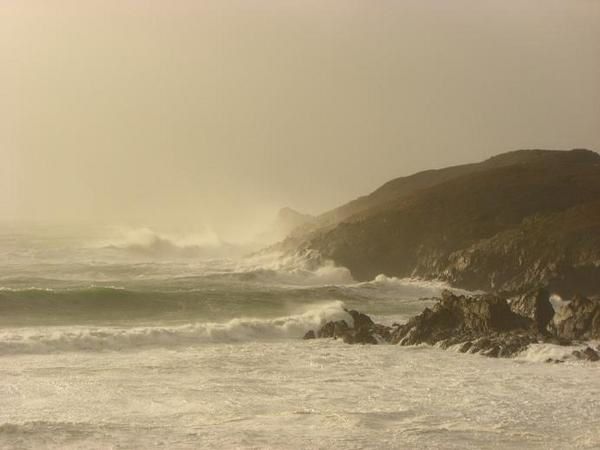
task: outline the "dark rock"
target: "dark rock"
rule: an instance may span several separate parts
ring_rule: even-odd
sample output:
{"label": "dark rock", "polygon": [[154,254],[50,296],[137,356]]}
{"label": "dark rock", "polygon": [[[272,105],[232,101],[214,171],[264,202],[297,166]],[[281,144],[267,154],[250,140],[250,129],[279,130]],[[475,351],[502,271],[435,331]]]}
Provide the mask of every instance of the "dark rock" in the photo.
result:
{"label": "dark rock", "polygon": [[593,349],[589,347],[588,347],[582,352],[586,359],[589,361],[595,362],[600,360],[600,355]]}
{"label": "dark rock", "polygon": [[579,360],[584,360],[588,361],[595,362],[600,360],[600,355],[593,349],[589,347],[587,347],[583,350],[576,350],[571,353],[572,354],[570,355]]}
{"label": "dark rock", "polygon": [[494,345],[488,350],[484,353],[482,353],[486,356],[491,357],[498,357],[500,354],[500,348],[498,345]]}
{"label": "dark rock", "polygon": [[315,332],[313,330],[309,330],[303,337],[304,341],[305,340],[315,339],[316,337]]}
{"label": "dark rock", "polygon": [[472,348],[473,344],[472,342],[468,341],[462,345],[459,350],[462,353],[466,353]]}
{"label": "dark rock", "polygon": [[554,336],[544,336],[543,342],[546,343],[563,346],[566,346],[571,344],[571,340]]}
{"label": "dark rock", "polygon": [[576,296],[570,302],[562,306],[556,314],[548,328],[559,338],[571,340],[581,340],[596,339],[600,338],[600,300],[593,300],[580,296]]}
{"label": "dark rock", "polygon": [[392,334],[388,331],[385,332],[385,336],[387,336],[387,340],[377,328],[365,329],[364,328],[355,331],[353,335],[353,343],[368,344],[377,344],[381,342],[389,342],[389,336]]}
{"label": "dark rock", "polygon": [[372,332],[372,330],[364,329],[358,329],[360,330],[355,330],[350,343],[369,344],[379,344],[376,338]]}
{"label": "dark rock", "polygon": [[377,344],[380,342],[387,342],[391,339],[392,328],[379,324],[375,324],[369,316],[354,310],[345,310],[353,318],[353,325],[351,328],[346,320],[331,321],[322,326],[316,333],[316,337],[321,338],[327,338],[342,339],[345,343],[352,344]]}
{"label": "dark rock", "polygon": [[338,338],[342,338],[347,334],[349,333],[351,329],[345,320],[342,320],[334,322],[333,337]]}
{"label": "dark rock", "polygon": [[431,309],[427,308],[419,315],[413,318],[405,325],[396,329],[392,338],[393,342],[408,345],[424,343],[433,344],[461,333],[481,335],[494,331],[507,331],[527,328],[531,321],[512,312],[506,301],[498,296],[487,296],[471,297],[457,296],[445,290],[440,302]]}
{"label": "dark rock", "polygon": [[375,337],[379,337],[382,341],[388,342],[391,340],[392,332],[392,328],[379,324],[375,324],[374,335]]}
{"label": "dark rock", "polygon": [[317,331],[317,338],[344,338],[344,336],[352,331],[348,324],[345,320],[340,320],[338,321],[332,321],[328,322]]}
{"label": "dark rock", "polygon": [[373,328],[375,324],[370,317],[355,310],[344,310],[352,316],[354,324],[353,328],[357,330],[369,330]]}
{"label": "dark rock", "polygon": [[564,297],[571,296],[574,289],[587,295],[600,294],[600,155],[591,151],[535,151],[510,152],[481,163],[423,172],[388,182],[375,191],[321,216],[309,227],[290,238],[280,247],[291,253],[308,250],[317,251],[321,257],[348,268],[356,280],[369,281],[379,274],[400,277],[416,276],[428,279],[442,279],[455,286],[471,290],[522,292],[537,286],[545,286]]}
{"label": "dark rock", "polygon": [[334,337],[335,324],[333,321],[329,321],[331,322],[328,322],[322,327],[318,330],[317,335],[318,338],[330,338]]}
{"label": "dark rock", "polygon": [[[404,345],[430,344],[445,349],[455,346],[461,353],[477,353],[490,357],[511,357],[520,353],[533,343],[543,342],[569,346],[576,339],[592,339],[600,337],[600,301],[577,297],[558,312],[548,327],[555,333],[551,334],[541,328],[548,318],[547,299],[547,291],[537,290],[518,298],[516,304],[511,305],[504,299],[496,295],[458,296],[448,291],[443,292],[442,297],[437,304],[409,320],[406,324],[389,327],[374,323],[370,317],[355,310],[346,311],[352,318],[352,326],[344,320],[326,322],[317,332],[309,331],[304,339],[323,338],[341,339],[347,344],[376,344],[383,342]],[[574,357],[591,361],[600,361],[600,353],[589,346],[586,350],[573,352]]]}
{"label": "dark rock", "polygon": [[544,331],[554,315],[554,310],[550,301],[550,294],[545,288],[539,288],[528,292],[513,300],[510,304],[510,308],[515,313],[533,320],[534,325],[538,331]]}
{"label": "dark rock", "polygon": [[440,302],[431,309],[427,308],[419,315],[411,319],[407,324],[392,331],[391,342],[403,345],[428,344],[438,344],[442,349],[461,344],[460,352],[480,353],[492,357],[506,357],[514,355],[522,351],[530,344],[538,341],[538,336],[530,330],[532,321],[513,312],[506,301],[500,297],[487,295],[474,297],[457,296],[446,290]]}

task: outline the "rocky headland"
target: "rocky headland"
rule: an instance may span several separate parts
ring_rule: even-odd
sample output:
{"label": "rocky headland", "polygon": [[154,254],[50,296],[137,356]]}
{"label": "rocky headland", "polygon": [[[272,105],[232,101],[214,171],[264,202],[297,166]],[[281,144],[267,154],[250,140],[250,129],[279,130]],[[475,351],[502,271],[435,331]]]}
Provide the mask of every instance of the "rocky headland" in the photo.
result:
{"label": "rocky headland", "polygon": [[289,254],[318,253],[322,258],[348,268],[356,280],[367,281],[380,274],[401,278],[410,277],[441,280],[455,287],[473,291],[495,292],[508,297],[521,294],[537,286],[543,286],[566,299],[578,294],[592,296],[600,294],[600,154],[589,150],[577,149],[572,151],[521,150],[498,155],[483,162],[422,172],[390,181],[372,193],[319,216],[297,228],[275,249]]}
{"label": "rocky headland", "polygon": [[[421,172],[392,180],[373,192],[314,218],[296,229],[273,249],[298,256],[307,255],[348,268],[356,281],[368,281],[380,274],[390,277],[441,280],[450,286],[485,295],[457,296],[447,290],[435,305],[407,322],[389,327],[375,323],[367,316],[356,311],[349,311],[349,320],[326,323],[321,329],[308,332],[306,338],[336,338],[348,343],[413,345],[426,344],[494,357],[513,357],[537,342],[581,346],[572,357],[591,360],[600,360],[599,349],[581,344],[600,338],[600,154],[590,150],[575,149],[568,151],[540,150],[519,150],[498,155],[483,162]],[[554,306],[550,303],[550,293],[566,300]]]}

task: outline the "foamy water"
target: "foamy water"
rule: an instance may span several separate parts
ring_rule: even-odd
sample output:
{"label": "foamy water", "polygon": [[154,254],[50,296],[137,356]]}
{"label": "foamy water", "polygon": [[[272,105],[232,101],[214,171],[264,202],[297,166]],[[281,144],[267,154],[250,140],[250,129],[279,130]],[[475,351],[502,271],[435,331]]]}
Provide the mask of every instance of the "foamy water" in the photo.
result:
{"label": "foamy water", "polygon": [[571,361],[558,365],[541,362],[570,353],[574,349],[548,345],[534,346],[514,359],[498,360],[428,347],[350,346],[331,340],[301,341],[303,333],[333,319],[350,319],[343,307],[356,308],[385,323],[406,320],[432,303],[428,298],[439,293],[443,284],[380,277],[368,283],[355,283],[344,268],[315,264],[313,259],[256,257],[251,259],[174,258],[170,247],[166,255],[130,253],[126,247],[84,245],[90,238],[20,237],[5,233],[1,240],[6,259],[0,271],[0,448],[519,448],[600,448],[600,365]]}

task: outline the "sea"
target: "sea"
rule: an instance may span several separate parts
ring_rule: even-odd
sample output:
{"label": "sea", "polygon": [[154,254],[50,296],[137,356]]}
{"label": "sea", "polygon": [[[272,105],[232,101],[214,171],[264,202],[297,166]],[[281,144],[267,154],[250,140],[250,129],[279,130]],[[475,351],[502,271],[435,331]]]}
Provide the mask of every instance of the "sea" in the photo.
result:
{"label": "sea", "polygon": [[432,299],[447,287],[442,283],[380,276],[369,282],[356,282],[346,268],[305,255],[292,257],[270,252],[246,253],[212,240],[197,240],[157,233],[149,229],[125,230],[112,227],[82,228],[33,225],[3,225],[0,229],[0,448],[15,449],[335,449],[485,449],[508,448],[549,449],[600,448],[600,364],[568,360],[561,364],[544,363],[545,359],[565,357],[573,348],[539,344],[513,359],[496,359],[426,346],[348,345],[332,339],[302,340],[304,333],[334,319],[349,318],[344,308],[356,309],[385,324],[401,323],[434,303]]}

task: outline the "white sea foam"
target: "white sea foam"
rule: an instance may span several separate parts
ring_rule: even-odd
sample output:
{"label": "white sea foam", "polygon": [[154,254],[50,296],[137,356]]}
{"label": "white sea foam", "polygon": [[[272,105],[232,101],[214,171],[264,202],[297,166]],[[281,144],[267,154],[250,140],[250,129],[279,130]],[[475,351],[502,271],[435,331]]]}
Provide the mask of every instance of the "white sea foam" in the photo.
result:
{"label": "white sea foam", "polygon": [[[333,319],[349,319],[342,304],[369,314],[379,322],[401,321],[420,312],[427,303],[420,298],[437,296],[446,284],[380,276],[368,283],[354,283],[346,269],[334,266],[313,253],[225,261],[196,258],[185,259],[154,257],[140,264],[129,249],[67,246],[25,243],[36,251],[2,259],[2,316],[4,327],[0,331],[0,448],[327,448],[340,447],[363,448],[599,448],[598,419],[600,383],[598,363],[539,364],[526,362],[561,357],[583,347],[534,346],[516,359],[498,359],[456,354],[427,346],[349,346],[331,339],[299,340],[303,333]],[[202,248],[202,242],[161,235],[178,248],[172,255],[179,256],[184,248]],[[154,248],[156,240],[135,240],[120,244]],[[35,326],[24,327],[39,310]],[[106,283],[115,286],[108,288],[89,286]],[[40,286],[38,293],[25,287]],[[11,312],[20,320],[12,323]]]}
{"label": "white sea foam", "polygon": [[594,341],[572,345],[560,345],[544,343],[540,344],[533,344],[516,357],[517,360],[532,362],[563,361],[576,361],[579,359],[573,356],[573,351],[583,351],[589,346],[596,348],[599,343]]}
{"label": "white sea foam", "polygon": [[561,296],[557,294],[552,294],[550,297],[550,302],[552,305],[555,311],[557,311],[563,307],[561,306],[565,306],[571,302],[567,300],[563,300]]}
{"label": "white sea foam", "polygon": [[326,321],[343,319],[352,324],[352,317],[345,312],[343,303],[338,300],[318,305],[297,314],[270,319],[250,318],[237,318],[221,323],[198,323],[179,326],[123,327],[41,327],[21,329],[5,329],[0,332],[0,355],[33,353],[38,354],[72,351],[99,351],[112,350],[117,351],[155,346],[164,347],[190,345],[208,342],[230,342],[253,341],[292,338],[299,339],[307,330],[320,328]]}
{"label": "white sea foam", "polygon": [[600,407],[598,367],[591,364],[519,364],[512,360],[459,355],[429,347],[371,346],[349,346],[333,340],[298,341],[289,340],[272,343],[258,341],[227,345],[203,345],[176,349],[148,347],[132,352],[69,353],[8,356],[0,363],[0,448],[47,448],[255,448],[284,449],[313,448],[353,448],[528,449],[599,448],[598,411]]}
{"label": "white sea foam", "polygon": [[222,245],[222,241],[214,231],[207,229],[202,233],[197,233],[185,235],[175,235],[160,233],[149,228],[137,228],[139,229],[122,230],[122,236],[108,244],[116,247],[129,248],[135,247],[144,248],[151,248],[161,244],[167,243],[180,248],[201,247],[217,247]]}
{"label": "white sea foam", "polygon": [[349,270],[343,267],[337,267],[333,265],[325,265],[313,270],[306,270],[301,268],[286,270],[258,270],[251,273],[260,281],[288,285],[321,286],[328,285],[347,285],[355,283],[351,275]]}
{"label": "white sea foam", "polygon": [[237,273],[244,274],[253,274],[260,281],[282,284],[315,286],[320,285],[347,285],[356,283],[347,267],[335,265],[332,261],[324,259],[315,251],[307,251],[288,255],[277,252],[259,254],[240,260],[233,270]]}
{"label": "white sea foam", "polygon": [[13,293],[20,292],[54,292],[54,290],[50,288],[40,287],[31,286],[19,288],[8,287],[4,286],[0,286],[0,292],[15,292]]}
{"label": "white sea foam", "polygon": [[424,296],[439,296],[443,290],[450,290],[458,294],[465,294],[465,295],[477,293],[455,288],[451,286],[447,283],[439,280],[426,280],[418,278],[407,278],[389,277],[383,274],[379,274],[374,280],[359,284],[364,285],[371,285],[379,287],[388,287],[396,289],[400,288],[405,295]]}
{"label": "white sea foam", "polygon": [[238,256],[247,250],[244,246],[231,244],[222,240],[219,235],[209,228],[201,232],[186,234],[163,233],[149,228],[138,228],[134,229],[119,229],[112,238],[102,240],[93,244],[91,248],[109,249],[121,251],[132,255],[162,258],[166,257],[170,258],[179,257],[187,258],[192,257],[209,257],[231,255]]}

